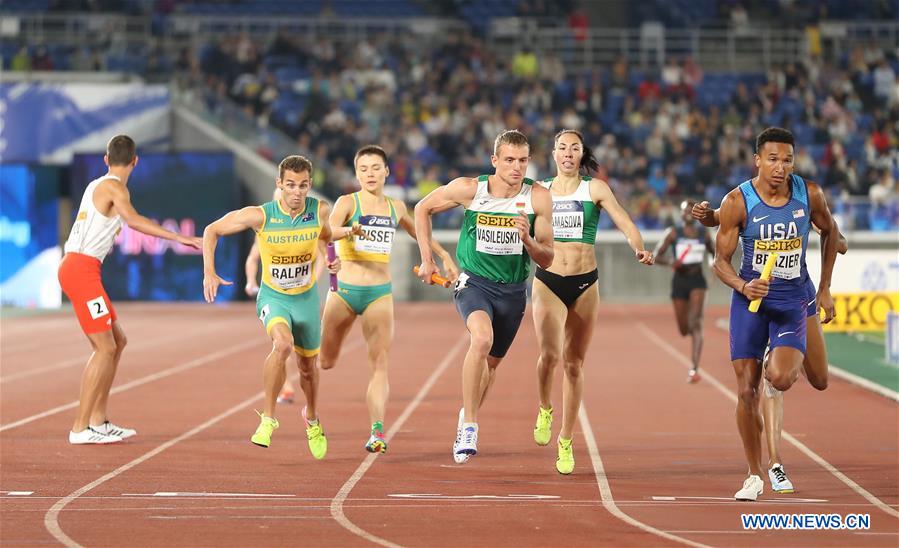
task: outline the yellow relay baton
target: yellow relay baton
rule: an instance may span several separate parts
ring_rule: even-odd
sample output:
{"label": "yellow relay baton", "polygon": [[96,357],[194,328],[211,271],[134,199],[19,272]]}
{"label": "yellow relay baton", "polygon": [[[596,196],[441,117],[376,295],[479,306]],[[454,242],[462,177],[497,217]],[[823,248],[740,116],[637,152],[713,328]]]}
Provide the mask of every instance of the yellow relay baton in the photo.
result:
{"label": "yellow relay baton", "polygon": [[[771,252],[767,257],[764,267],[759,279],[765,280],[769,280],[777,258],[777,252]],[[757,313],[760,307],[763,298],[758,298],[751,301],[748,306],[749,313]]]}

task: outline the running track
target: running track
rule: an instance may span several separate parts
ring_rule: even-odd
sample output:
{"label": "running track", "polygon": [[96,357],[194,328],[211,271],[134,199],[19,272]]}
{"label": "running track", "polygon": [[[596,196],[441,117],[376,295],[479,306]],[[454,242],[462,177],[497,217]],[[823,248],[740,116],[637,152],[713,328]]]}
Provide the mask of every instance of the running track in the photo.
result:
{"label": "running track", "polygon": [[[316,462],[308,453],[297,405],[279,407],[281,425],[269,450],[256,447],[247,440],[259,422],[252,409],[261,407],[261,363],[269,346],[250,305],[227,306],[134,304],[120,306],[120,317],[130,339],[111,399],[112,420],[138,429],[140,435],[116,446],[73,447],[67,443],[79,378],[89,349],[73,318],[63,314],[2,320],[0,387],[0,545],[130,545],[153,546],[349,545],[600,546],[750,546],[896,546],[899,541],[899,405],[832,377],[829,390],[819,394],[802,381],[788,393],[783,458],[798,492],[790,496],[765,493],[756,504],[731,501],[745,476],[741,444],[735,428],[732,373],[727,358],[727,337],[713,323],[727,311],[712,307],[707,312],[703,382],[686,385],[688,340],[678,337],[668,306],[604,306],[588,360],[584,404],[575,433],[575,474],[564,478],[554,471],[555,446],[536,447],[531,434],[536,409],[535,336],[529,313],[481,414],[479,454],[466,465],[454,465],[450,454],[460,400],[461,360],[468,340],[450,303],[398,304],[387,426],[392,436],[389,453],[377,457],[362,450],[368,428],[364,397],[368,369],[358,326],[350,335],[338,369],[322,372],[320,411],[330,445],[327,459]],[[740,513],[870,514],[868,531],[743,531]],[[557,379],[555,404],[561,406],[561,381]]]}

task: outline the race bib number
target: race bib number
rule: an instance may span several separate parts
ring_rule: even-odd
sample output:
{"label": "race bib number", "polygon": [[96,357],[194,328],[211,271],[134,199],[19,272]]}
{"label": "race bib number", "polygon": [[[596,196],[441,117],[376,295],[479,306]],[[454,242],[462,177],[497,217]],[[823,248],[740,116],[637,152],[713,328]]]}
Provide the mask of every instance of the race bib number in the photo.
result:
{"label": "race bib number", "polygon": [[523,246],[518,231],[515,227],[514,217],[509,216],[484,214],[477,214],[476,223],[476,251],[492,255],[518,255],[523,253]]}
{"label": "race bib number", "polygon": [[678,260],[681,265],[687,265],[700,264],[703,260],[705,252],[705,244],[697,240],[683,240],[677,242],[675,246],[675,254]]}
{"label": "race bib number", "polygon": [[302,263],[287,265],[269,265],[270,278],[273,284],[284,290],[292,289],[309,285],[311,279],[313,267],[312,261]]}
{"label": "race bib number", "polygon": [[559,201],[553,203],[553,230],[554,238],[559,239],[581,239],[583,236],[584,222],[584,209],[583,204],[579,201]]}
{"label": "race bib number", "polygon": [[772,277],[787,280],[791,280],[799,277],[801,273],[802,243],[801,237],[785,240],[756,240],[754,245],[753,270],[762,273],[769,252],[777,252],[778,254],[772,273]]}
{"label": "race bib number", "polygon": [[360,216],[360,224],[364,233],[364,238],[359,236],[355,237],[354,246],[355,250],[359,252],[390,255],[395,234],[395,230],[392,219],[387,216]]}
{"label": "race bib number", "polygon": [[109,314],[109,308],[102,295],[92,300],[86,302],[92,319],[97,319]]}

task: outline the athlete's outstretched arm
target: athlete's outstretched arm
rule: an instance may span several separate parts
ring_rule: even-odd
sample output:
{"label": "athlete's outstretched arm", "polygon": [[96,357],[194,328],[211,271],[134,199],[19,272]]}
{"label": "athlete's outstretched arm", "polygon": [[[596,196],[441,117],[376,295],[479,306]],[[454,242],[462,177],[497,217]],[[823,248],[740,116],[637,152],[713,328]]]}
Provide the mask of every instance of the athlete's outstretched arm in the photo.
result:
{"label": "athlete's outstretched arm", "polygon": [[350,226],[345,226],[346,222],[352,217],[355,206],[353,199],[350,195],[343,195],[338,198],[331,213],[327,218],[331,233],[331,242],[336,241],[347,237],[351,234],[361,237],[365,237],[361,226],[357,224]]}
{"label": "athlete's outstretched arm", "polygon": [[[443,264],[447,277],[451,281],[455,281],[459,275],[459,271],[450,253],[438,242],[432,238],[431,243],[431,248],[434,254],[438,256]],[[415,229],[415,220],[409,212],[405,204],[397,201],[395,206],[399,220],[399,224],[411,237],[417,241],[417,235]]]}
{"label": "athlete's outstretched arm", "polygon": [[130,194],[125,184],[114,180],[106,180],[101,186],[102,192],[108,192],[116,212],[129,227],[145,234],[158,237],[177,242],[183,245],[198,249],[202,247],[202,239],[198,237],[187,237],[167,230],[154,221],[137,213],[130,200]]}
{"label": "athlete's outstretched arm", "polygon": [[834,317],[835,313],[833,300],[830,292],[830,288],[833,269],[839,244],[839,234],[826,202],[823,192],[817,184],[809,182],[807,184],[811,214],[811,221],[819,228],[821,239],[821,272],[817,295],[818,306],[825,311],[825,316],[821,323],[829,323]]}
{"label": "athlete's outstretched arm", "polygon": [[477,183],[475,179],[464,177],[460,177],[432,191],[415,206],[414,213],[416,238],[419,246],[421,262],[418,275],[426,283],[431,284],[431,275],[437,271],[432,252],[432,215],[459,206],[467,207],[475,195],[477,188]]}
{"label": "athlete's outstretched arm", "polygon": [[216,273],[214,258],[219,237],[236,233],[246,229],[251,228],[257,231],[261,229],[265,219],[262,207],[253,206],[230,212],[218,220],[210,224],[205,228],[202,241],[204,272],[204,296],[207,302],[214,302],[219,285],[232,285],[232,282],[221,279]]}
{"label": "athlete's outstretched arm", "polygon": [[534,238],[530,236],[528,217],[522,213],[515,219],[523,245],[531,259],[542,268],[546,269],[550,267],[554,259],[554,249],[553,244],[554,240],[552,224],[552,200],[550,191],[535,183],[532,190],[532,205],[535,213],[534,226]]}
{"label": "athlete's outstretched arm", "polygon": [[665,254],[675,239],[676,233],[673,227],[669,227],[665,232],[663,237],[656,246],[653,252],[655,264],[663,265],[667,266],[673,264]]}
{"label": "athlete's outstretched arm", "polygon": [[739,240],[740,229],[745,220],[745,209],[744,200],[738,188],[727,194],[722,202],[720,210],[720,226],[716,239],[716,251],[713,271],[722,282],[752,300],[766,296],[768,292],[769,281],[757,278],[747,282],[740,277],[734,269],[731,262]]}
{"label": "athlete's outstretched arm", "polygon": [[628,214],[618,202],[608,184],[604,181],[597,179],[593,179],[590,184],[591,195],[598,205],[607,211],[616,226],[626,237],[629,245],[635,253],[637,260],[644,264],[653,264],[653,254],[645,250],[644,242],[640,232]]}

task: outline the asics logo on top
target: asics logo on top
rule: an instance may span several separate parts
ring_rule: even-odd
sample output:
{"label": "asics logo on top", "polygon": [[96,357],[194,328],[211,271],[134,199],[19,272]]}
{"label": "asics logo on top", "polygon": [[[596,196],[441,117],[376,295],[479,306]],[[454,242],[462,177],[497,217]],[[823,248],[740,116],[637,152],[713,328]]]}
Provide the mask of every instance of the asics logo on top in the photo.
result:
{"label": "asics logo on top", "polygon": [[756,217],[754,215],[752,221],[757,223],[758,222],[759,222],[770,216],[771,215],[764,215],[766,216]]}

